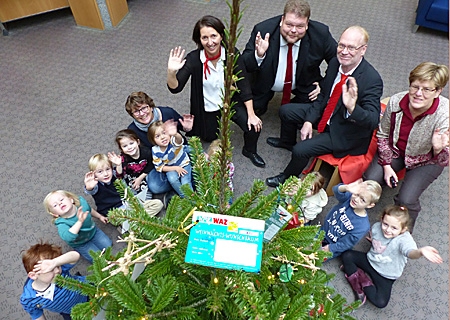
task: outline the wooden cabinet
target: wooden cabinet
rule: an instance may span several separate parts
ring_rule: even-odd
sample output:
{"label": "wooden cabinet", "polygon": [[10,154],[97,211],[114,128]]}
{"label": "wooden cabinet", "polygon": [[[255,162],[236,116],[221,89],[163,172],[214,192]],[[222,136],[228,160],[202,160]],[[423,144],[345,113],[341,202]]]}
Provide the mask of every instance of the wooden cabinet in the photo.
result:
{"label": "wooden cabinet", "polygon": [[8,33],[2,23],[34,15],[51,11],[70,7],[77,25],[103,30],[106,28],[117,26],[122,20],[128,12],[128,8],[126,0],[105,0],[106,8],[100,9],[96,0],[0,0],[0,28],[5,36]]}
{"label": "wooden cabinet", "polygon": [[111,21],[112,27],[116,27],[128,12],[128,8],[126,0],[106,0],[107,12],[102,12],[98,6],[96,0],[68,0],[77,25],[99,29],[104,29],[108,26],[104,23]]}
{"label": "wooden cabinet", "polygon": [[51,11],[55,10],[69,7],[69,3],[68,0],[0,0],[0,22],[6,22],[30,16],[37,14]]}
{"label": "wooden cabinet", "polygon": [[112,24],[113,27],[117,26],[122,20],[126,15],[128,12],[128,8],[126,0],[106,0],[106,2]]}

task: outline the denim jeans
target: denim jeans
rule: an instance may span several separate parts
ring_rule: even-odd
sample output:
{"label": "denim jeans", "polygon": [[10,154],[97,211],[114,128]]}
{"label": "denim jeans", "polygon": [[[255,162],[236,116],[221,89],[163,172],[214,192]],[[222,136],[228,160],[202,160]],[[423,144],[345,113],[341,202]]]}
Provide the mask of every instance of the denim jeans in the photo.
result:
{"label": "denim jeans", "polygon": [[80,246],[73,248],[76,251],[87,260],[92,263],[93,261],[92,257],[89,255],[89,251],[93,250],[94,251],[100,251],[108,247],[112,247],[112,242],[109,238],[102,230],[97,227],[96,228],[96,232],[94,236],[91,240],[84,244]]}
{"label": "denim jeans", "polygon": [[148,174],[147,179],[147,183],[149,190],[152,194],[158,194],[165,193],[171,190],[172,190],[172,188],[166,176],[166,173],[156,171],[156,169],[154,169]]}
{"label": "denim jeans", "polygon": [[177,193],[180,197],[184,197],[184,195],[180,189],[181,185],[187,184],[189,185],[191,189],[193,189],[192,184],[192,168],[190,164],[186,165],[188,166],[183,167],[187,172],[184,176],[179,176],[177,171],[172,171],[166,172],[166,175],[169,182],[172,187]]}

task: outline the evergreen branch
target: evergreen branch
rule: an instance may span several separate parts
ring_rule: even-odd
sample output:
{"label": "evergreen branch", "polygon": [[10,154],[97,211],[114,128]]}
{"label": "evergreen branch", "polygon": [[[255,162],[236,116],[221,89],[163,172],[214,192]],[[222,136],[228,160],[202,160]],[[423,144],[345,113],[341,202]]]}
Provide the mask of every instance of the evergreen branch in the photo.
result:
{"label": "evergreen branch", "polygon": [[243,316],[247,319],[266,319],[269,315],[266,302],[267,302],[267,299],[263,297],[264,293],[256,290],[253,284],[245,272],[235,272],[230,282],[227,286],[228,289],[231,293],[231,297],[233,297],[235,302],[239,307],[241,311]]}
{"label": "evergreen branch", "polygon": [[55,278],[55,283],[59,286],[65,287],[66,288],[72,291],[78,292],[84,295],[92,297],[97,293],[97,291],[96,287],[88,283],[80,281],[76,279],[70,277],[66,277],[59,275],[58,274]]}
{"label": "evergreen branch", "polygon": [[145,287],[148,288],[147,292],[153,292],[153,298],[152,313],[156,313],[161,311],[173,301],[178,287],[175,277],[165,276],[166,277],[156,278],[154,282]]}
{"label": "evergreen branch", "polygon": [[196,313],[195,308],[204,304],[208,301],[207,300],[206,298],[200,300],[185,307],[181,308],[178,310],[173,310],[165,312],[161,312],[154,314],[147,314],[144,316],[148,319],[158,318],[176,316],[174,315],[179,315],[180,313],[188,311],[188,312],[192,312]]}
{"label": "evergreen branch", "polygon": [[95,300],[90,300],[90,301],[83,303],[76,304],[71,310],[71,318],[74,320],[83,320],[91,318],[94,316],[96,316],[99,312],[101,308],[100,304]]}
{"label": "evergreen branch", "polygon": [[108,289],[108,291],[113,297],[116,300],[125,308],[129,309],[138,314],[146,314],[147,310],[145,302],[142,296],[142,290],[140,285],[133,282],[130,278],[123,275],[120,273],[113,277],[113,281],[108,281],[106,285]]}
{"label": "evergreen branch", "polygon": [[309,312],[314,305],[313,301],[311,296],[300,292],[292,298],[289,308],[284,317],[283,320],[288,320],[309,319]]}

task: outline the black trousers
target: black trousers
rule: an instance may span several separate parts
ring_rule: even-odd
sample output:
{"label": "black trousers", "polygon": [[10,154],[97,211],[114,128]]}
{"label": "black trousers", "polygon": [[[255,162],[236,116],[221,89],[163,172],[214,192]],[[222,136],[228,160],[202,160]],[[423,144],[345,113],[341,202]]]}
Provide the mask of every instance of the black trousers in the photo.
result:
{"label": "black trousers", "polygon": [[308,163],[310,158],[315,157],[326,154],[332,153],[333,149],[332,148],[330,132],[326,131],[324,132],[313,137],[313,138],[298,142],[293,148],[290,162],[285,169],[283,173],[287,176],[299,176]]}
{"label": "black trousers", "polygon": [[383,308],[387,306],[391,296],[392,287],[395,281],[395,280],[388,279],[380,275],[370,264],[367,258],[367,253],[351,250],[350,250],[343,253],[341,256],[343,263],[345,275],[349,276],[356,272],[358,267],[370,276],[374,285],[363,288],[365,294],[368,300],[378,308]]}
{"label": "black trousers", "polygon": [[[248,118],[247,110],[245,106],[242,102],[238,102],[233,108],[235,112],[231,120],[234,122],[242,129],[244,138],[244,147],[248,152],[255,153],[257,152],[257,143],[261,132],[256,132],[254,127],[252,126],[250,131],[247,124]],[[205,123],[203,124],[207,133],[202,139],[207,142],[210,142],[218,138],[219,130],[219,125],[218,121],[220,121],[221,111],[220,110],[213,112],[205,112]]]}

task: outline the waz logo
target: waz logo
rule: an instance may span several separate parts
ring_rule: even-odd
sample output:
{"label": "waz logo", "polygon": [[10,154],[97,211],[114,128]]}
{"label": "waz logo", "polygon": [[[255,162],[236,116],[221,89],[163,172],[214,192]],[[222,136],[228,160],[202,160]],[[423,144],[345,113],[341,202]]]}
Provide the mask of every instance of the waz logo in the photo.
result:
{"label": "waz logo", "polygon": [[224,218],[220,218],[204,216],[197,216],[198,221],[199,223],[214,224],[222,225],[227,226],[228,224],[228,220]]}

